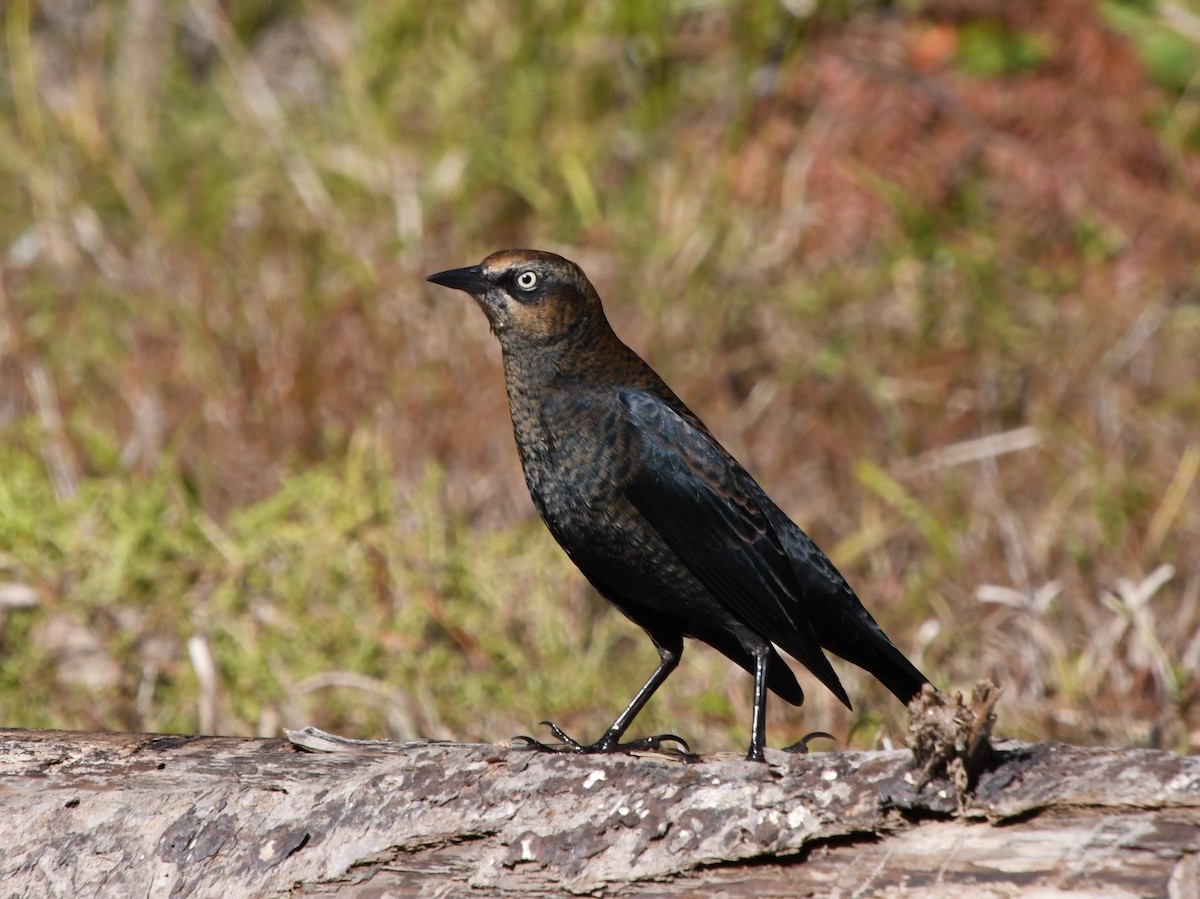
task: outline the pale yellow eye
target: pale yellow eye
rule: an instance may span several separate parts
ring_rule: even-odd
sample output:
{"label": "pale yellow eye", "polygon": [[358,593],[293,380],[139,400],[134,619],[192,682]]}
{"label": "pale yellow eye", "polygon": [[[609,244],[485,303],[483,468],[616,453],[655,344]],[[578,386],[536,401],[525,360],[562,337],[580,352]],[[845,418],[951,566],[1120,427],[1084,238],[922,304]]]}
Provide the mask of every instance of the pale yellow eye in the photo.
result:
{"label": "pale yellow eye", "polygon": [[532,291],[537,284],[537,275],[531,271],[524,271],[519,274],[515,280],[516,285],[523,291]]}

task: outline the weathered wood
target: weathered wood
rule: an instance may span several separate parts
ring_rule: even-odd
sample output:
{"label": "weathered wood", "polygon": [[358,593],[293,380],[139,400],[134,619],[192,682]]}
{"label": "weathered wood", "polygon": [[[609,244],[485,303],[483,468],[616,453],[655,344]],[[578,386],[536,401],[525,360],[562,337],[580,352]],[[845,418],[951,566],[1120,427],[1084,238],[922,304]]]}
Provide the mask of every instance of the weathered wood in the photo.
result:
{"label": "weathered wood", "polygon": [[504,746],[427,743],[350,745],[346,752],[304,753],[285,740],[0,730],[0,896],[424,896],[510,892],[524,894],[686,895],[719,889],[731,896],[893,894],[1011,896],[1039,887],[1059,895],[1165,895],[1186,899],[1200,894],[1200,758],[1150,751],[1003,742],[962,806],[950,782],[934,780],[918,794],[908,751],[795,755],[769,751],[769,765],[752,765],[731,754],[688,764],[666,755],[591,757],[543,754]]}

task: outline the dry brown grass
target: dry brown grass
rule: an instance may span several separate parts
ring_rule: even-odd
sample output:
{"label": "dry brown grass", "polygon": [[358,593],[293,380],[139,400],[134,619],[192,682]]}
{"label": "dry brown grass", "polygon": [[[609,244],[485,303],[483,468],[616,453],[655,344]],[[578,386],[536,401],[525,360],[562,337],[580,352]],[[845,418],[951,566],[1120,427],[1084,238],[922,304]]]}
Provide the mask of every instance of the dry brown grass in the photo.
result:
{"label": "dry brown grass", "polygon": [[[495,345],[476,309],[427,291],[421,277],[504,245],[544,245],[578,259],[598,283],[616,325],[844,568],[877,616],[944,686],[990,677],[1005,686],[1000,730],[1089,741],[1200,745],[1194,672],[1200,652],[1200,389],[1197,376],[1200,160],[1194,142],[1166,140],[1161,122],[1184,102],[1153,85],[1133,44],[1110,29],[1092,3],[931,2],[917,12],[798,22],[767,4],[670,14],[645,22],[551,14],[536,38],[502,4],[474,3],[469,15],[414,21],[382,3],[373,13],[286,7],[232,21],[217,3],[191,2],[179,19],[150,3],[103,4],[78,17],[8,4],[2,216],[9,228],[0,287],[0,420],[14,453],[36,453],[63,502],[84,482],[178,475],[184,493],[214,527],[361,443],[380,448],[395,470],[397,527],[421,539],[446,528],[521,535],[532,511],[514,461]],[[749,716],[742,682],[709,659],[668,705],[676,722],[704,683],[707,727],[726,729]],[[52,563],[15,539],[0,560],[15,582],[42,582],[43,607],[73,616],[70,559]],[[385,601],[419,605],[445,645],[482,678],[491,658],[435,596],[455,581],[431,577],[421,592]],[[552,583],[568,583],[562,645],[577,646],[596,631],[594,600],[557,567]],[[971,46],[1014,40],[1037,58],[987,75],[971,72]],[[877,721],[845,714],[812,690],[809,717],[842,734]],[[437,466],[435,507],[451,518],[433,525],[408,507]],[[589,655],[594,678],[633,645],[616,636]],[[203,644],[179,641],[171,665],[205,671]],[[606,694],[577,710],[584,730],[619,700]],[[290,680],[289,697],[329,689],[320,672]],[[883,695],[851,673],[851,693],[883,711]],[[213,727],[262,727],[227,707]],[[517,702],[492,723],[511,727],[529,712]],[[429,698],[418,720],[442,721],[446,710]],[[509,571],[518,608],[530,574]],[[199,562],[191,584],[224,583]],[[517,694],[528,671],[507,670]],[[796,725],[778,709],[772,727]]]}

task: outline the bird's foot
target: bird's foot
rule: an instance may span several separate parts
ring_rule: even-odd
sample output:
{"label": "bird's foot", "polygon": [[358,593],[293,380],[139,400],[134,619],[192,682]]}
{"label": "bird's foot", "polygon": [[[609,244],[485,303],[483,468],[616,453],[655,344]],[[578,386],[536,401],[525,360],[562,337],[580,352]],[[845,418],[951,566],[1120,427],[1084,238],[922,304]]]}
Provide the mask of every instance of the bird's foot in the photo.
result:
{"label": "bird's foot", "polygon": [[[688,743],[683,738],[673,734],[663,734],[623,743],[608,734],[592,744],[582,744],[569,736],[560,727],[549,721],[544,721],[540,724],[548,727],[555,738],[561,742],[554,744],[548,744],[527,735],[518,735],[512,739],[524,741],[524,748],[545,752],[584,754],[613,753],[626,753],[638,751],[662,751],[683,756],[689,760],[699,759],[690,750]],[[672,742],[679,746],[668,746]]]}
{"label": "bird's foot", "polygon": [[809,749],[808,744],[811,740],[820,738],[823,739],[836,740],[833,736],[824,732],[812,732],[803,737],[795,743],[787,747],[782,751],[793,753],[804,754],[808,753]]}

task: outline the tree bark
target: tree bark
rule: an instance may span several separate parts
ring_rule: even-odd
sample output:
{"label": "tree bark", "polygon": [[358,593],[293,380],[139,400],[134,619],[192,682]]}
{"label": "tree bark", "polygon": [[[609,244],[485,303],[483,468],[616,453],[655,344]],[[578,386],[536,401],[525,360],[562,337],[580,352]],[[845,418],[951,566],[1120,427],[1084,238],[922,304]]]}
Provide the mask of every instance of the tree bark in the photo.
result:
{"label": "tree bark", "polygon": [[[1039,887],[1068,894],[1200,896],[1200,759],[1155,751],[1001,742],[969,795],[961,799],[948,780],[932,780],[919,791],[909,751],[793,755],[769,750],[767,765],[750,764],[735,756],[714,756],[690,763],[667,753],[607,756],[558,755],[499,745],[325,742],[335,752],[305,752],[286,740],[0,730],[0,894],[23,896],[419,896],[512,894],[693,895],[719,890],[730,896],[872,894],[1010,896]],[[319,746],[321,734],[301,732],[296,740]]]}

